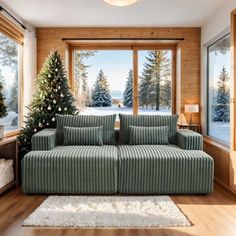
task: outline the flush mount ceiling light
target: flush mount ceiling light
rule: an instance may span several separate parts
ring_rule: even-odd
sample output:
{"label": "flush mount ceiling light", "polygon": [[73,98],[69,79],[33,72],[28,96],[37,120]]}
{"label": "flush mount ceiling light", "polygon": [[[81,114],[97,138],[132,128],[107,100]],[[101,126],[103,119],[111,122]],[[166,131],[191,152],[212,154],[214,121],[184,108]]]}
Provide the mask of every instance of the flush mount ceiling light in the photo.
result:
{"label": "flush mount ceiling light", "polygon": [[139,0],[104,0],[105,2],[113,6],[119,6],[119,7],[131,5],[137,2]]}

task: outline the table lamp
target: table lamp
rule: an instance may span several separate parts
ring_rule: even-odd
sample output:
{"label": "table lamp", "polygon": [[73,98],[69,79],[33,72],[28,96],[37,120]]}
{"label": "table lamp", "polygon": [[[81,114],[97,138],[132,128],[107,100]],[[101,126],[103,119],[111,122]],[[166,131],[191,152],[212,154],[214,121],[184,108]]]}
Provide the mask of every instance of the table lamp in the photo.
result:
{"label": "table lamp", "polygon": [[185,106],[185,113],[190,113],[190,125],[192,125],[192,113],[198,113],[199,111],[199,105],[197,104],[188,104],[186,105]]}

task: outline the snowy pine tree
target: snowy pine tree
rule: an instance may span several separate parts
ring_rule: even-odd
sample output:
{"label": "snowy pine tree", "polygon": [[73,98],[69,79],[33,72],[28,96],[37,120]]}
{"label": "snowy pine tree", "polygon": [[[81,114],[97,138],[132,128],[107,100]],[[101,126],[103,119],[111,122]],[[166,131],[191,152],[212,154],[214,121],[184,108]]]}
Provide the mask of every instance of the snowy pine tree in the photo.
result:
{"label": "snowy pine tree", "polygon": [[130,68],[127,79],[126,84],[125,90],[123,94],[123,105],[127,107],[133,107],[133,72]]}
{"label": "snowy pine tree", "polygon": [[70,90],[68,85],[68,81],[61,58],[58,52],[54,51],[55,52],[50,53],[45,62],[37,79],[37,88],[36,92],[33,97],[32,104],[28,107],[29,111],[26,117],[25,126],[21,130],[19,137],[18,135],[20,156],[22,157],[31,150],[31,139],[32,135],[41,130],[47,128],[56,128],[56,121],[55,114],[74,114],[78,112],[74,104],[75,100]]}
{"label": "snowy pine tree", "polygon": [[7,114],[7,108],[5,102],[5,98],[3,94],[3,88],[1,80],[0,82],[0,119],[6,116],[7,116],[8,112]]}
{"label": "snowy pine tree", "polygon": [[163,83],[161,83],[160,100],[160,104],[165,107],[169,109],[171,106],[171,77],[169,76],[164,78],[163,78],[161,82]]}
{"label": "snowy pine tree", "polygon": [[230,79],[227,73],[225,68],[223,67],[217,82],[216,97],[216,104],[213,115],[214,117],[213,116],[214,121],[218,121],[229,122],[230,118],[230,89],[228,84]]}
{"label": "snowy pine tree", "polygon": [[150,51],[148,52],[148,56],[146,58],[147,62],[144,65],[144,66],[141,79],[140,88],[140,104],[143,106],[148,106],[155,107],[156,111],[160,109],[160,105],[161,99],[160,100],[161,88],[161,80],[165,78],[170,77],[170,62],[167,56],[167,51],[159,50],[157,51]]}
{"label": "snowy pine tree", "polygon": [[75,89],[75,95],[77,99],[77,103],[79,107],[81,107],[88,106],[90,102],[90,97],[88,84],[87,82],[88,78],[88,74],[87,70],[89,67],[90,66],[86,64],[86,58],[87,60],[90,56],[94,56],[95,52],[96,51],[75,51],[74,58],[75,58],[74,69]]}
{"label": "snowy pine tree", "polygon": [[10,95],[8,103],[8,109],[11,111],[15,111],[13,112],[18,113],[18,74],[17,72],[12,86],[10,91]]}
{"label": "snowy pine tree", "polygon": [[111,94],[109,87],[109,85],[107,79],[104,74],[102,70],[100,70],[92,92],[92,106],[99,107],[107,107],[112,105]]}
{"label": "snowy pine tree", "polygon": [[144,66],[141,78],[140,76],[139,93],[139,104],[143,107],[149,108],[148,107],[154,108],[155,104],[155,89],[152,85],[152,72],[150,68],[146,68],[144,64]]}

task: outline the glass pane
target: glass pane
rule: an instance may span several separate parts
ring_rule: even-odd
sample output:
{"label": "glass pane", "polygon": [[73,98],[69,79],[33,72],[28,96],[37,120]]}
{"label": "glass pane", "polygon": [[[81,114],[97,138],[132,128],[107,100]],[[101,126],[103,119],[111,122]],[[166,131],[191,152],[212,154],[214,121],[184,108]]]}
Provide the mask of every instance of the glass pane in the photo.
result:
{"label": "glass pane", "polygon": [[223,38],[212,45],[208,47],[208,135],[212,136],[225,142],[229,144],[230,138],[230,35],[228,35]]}
{"label": "glass pane", "polygon": [[124,50],[107,50],[91,51],[82,50],[74,52],[74,73],[75,95],[80,114],[93,115],[102,115],[124,113],[132,114],[132,65],[133,55],[132,51]]}
{"label": "glass pane", "polygon": [[148,51],[144,50],[139,52],[138,56],[139,60],[138,64],[139,66],[139,114],[161,114],[165,115],[167,114],[171,114],[171,94],[172,72],[172,55],[171,50],[156,50]]}
{"label": "glass pane", "polygon": [[0,80],[3,85],[3,93],[5,97],[5,103],[7,107],[8,114],[0,120],[0,124],[4,124],[6,132],[15,130],[19,128],[19,121],[20,119],[19,112],[19,65],[20,45],[11,39],[4,35],[0,33]]}

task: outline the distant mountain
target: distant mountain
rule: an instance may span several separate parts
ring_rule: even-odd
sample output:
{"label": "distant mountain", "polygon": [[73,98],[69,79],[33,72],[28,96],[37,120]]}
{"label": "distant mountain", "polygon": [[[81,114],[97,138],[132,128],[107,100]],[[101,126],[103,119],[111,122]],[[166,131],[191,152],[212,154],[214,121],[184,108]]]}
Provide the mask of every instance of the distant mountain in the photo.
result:
{"label": "distant mountain", "polygon": [[122,91],[118,90],[112,90],[111,93],[112,98],[115,99],[123,99],[123,95]]}

